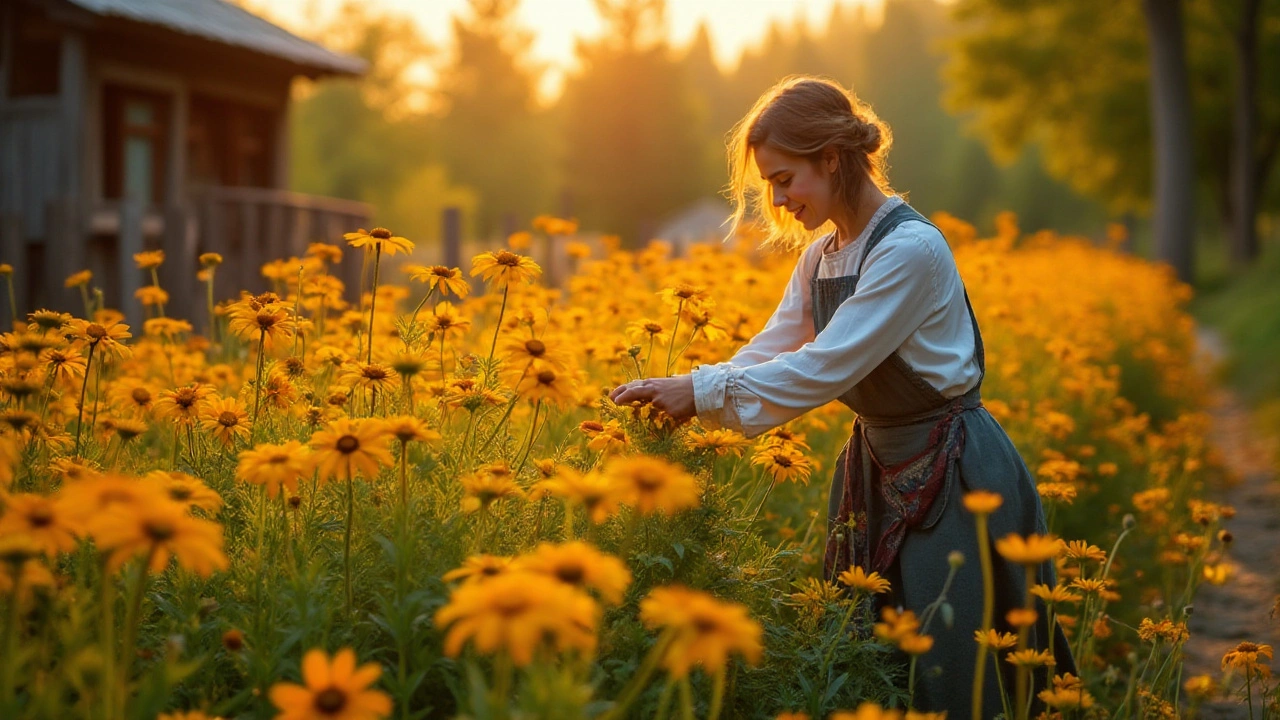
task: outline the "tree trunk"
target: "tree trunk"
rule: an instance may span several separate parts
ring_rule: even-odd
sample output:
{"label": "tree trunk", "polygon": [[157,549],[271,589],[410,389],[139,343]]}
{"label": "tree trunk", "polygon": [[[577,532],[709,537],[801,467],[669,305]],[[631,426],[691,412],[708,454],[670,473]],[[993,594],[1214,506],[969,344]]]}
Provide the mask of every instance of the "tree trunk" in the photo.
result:
{"label": "tree trunk", "polygon": [[1241,14],[1234,35],[1233,49],[1236,65],[1233,111],[1233,131],[1229,187],[1233,197],[1232,220],[1230,227],[1230,253],[1232,264],[1239,270],[1256,259],[1259,250],[1255,223],[1260,189],[1257,177],[1258,159],[1255,150],[1257,126],[1256,86],[1257,82],[1257,18],[1262,0],[1243,0]]}
{"label": "tree trunk", "polygon": [[1185,48],[1182,0],[1143,0],[1144,15],[1148,29],[1151,67],[1151,101],[1154,143],[1154,230],[1156,258],[1171,265],[1181,281],[1191,280],[1194,260],[1194,193],[1195,175],[1193,154],[1192,117]]}

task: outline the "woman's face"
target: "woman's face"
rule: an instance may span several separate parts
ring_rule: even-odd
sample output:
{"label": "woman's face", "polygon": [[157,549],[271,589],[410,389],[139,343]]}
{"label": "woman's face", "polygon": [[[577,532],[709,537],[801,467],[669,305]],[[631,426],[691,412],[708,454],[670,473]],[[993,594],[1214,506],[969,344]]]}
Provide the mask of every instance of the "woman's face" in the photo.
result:
{"label": "woman's face", "polygon": [[754,158],[761,175],[770,185],[773,206],[786,208],[808,231],[816,230],[829,220],[833,204],[833,189],[832,180],[835,167],[834,157],[815,163],[764,144],[754,149]]}

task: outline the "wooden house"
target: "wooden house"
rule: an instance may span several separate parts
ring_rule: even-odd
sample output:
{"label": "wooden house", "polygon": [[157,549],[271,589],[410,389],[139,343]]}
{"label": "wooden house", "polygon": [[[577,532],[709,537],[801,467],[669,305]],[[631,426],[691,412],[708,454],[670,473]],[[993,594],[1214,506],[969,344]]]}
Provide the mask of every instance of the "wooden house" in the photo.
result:
{"label": "wooden house", "polygon": [[160,280],[171,296],[169,315],[203,321],[203,291],[194,280],[200,252],[219,252],[227,261],[218,273],[218,297],[232,297],[238,288],[267,289],[258,269],[263,261],[301,253],[309,241],[341,239],[341,232],[367,225],[370,209],[363,203],[288,192],[288,106],[294,77],[355,76],[366,70],[364,61],[322,48],[223,0],[0,0],[0,261],[14,265],[20,315],[40,307],[79,310],[79,295],[63,286],[67,275],[90,268],[110,307],[121,307],[135,323],[143,313],[132,293],[145,279],[131,255],[145,249],[163,249],[167,257]]}

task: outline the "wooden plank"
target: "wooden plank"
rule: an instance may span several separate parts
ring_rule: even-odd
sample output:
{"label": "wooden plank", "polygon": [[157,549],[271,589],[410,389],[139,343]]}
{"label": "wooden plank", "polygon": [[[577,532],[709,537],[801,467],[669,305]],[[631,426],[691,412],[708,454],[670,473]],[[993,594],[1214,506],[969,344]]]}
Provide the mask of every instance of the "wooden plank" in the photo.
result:
{"label": "wooden plank", "polygon": [[198,270],[196,237],[193,219],[186,206],[177,203],[166,205],[164,213],[164,233],[162,246],[166,254],[165,264],[161,268],[161,284],[170,293],[170,302],[166,309],[167,316],[190,320],[198,328],[196,315],[204,306],[202,292],[198,292],[195,276]]}
{"label": "wooden plank", "polygon": [[[86,67],[84,38],[80,32],[67,32],[63,35],[60,51],[60,73],[59,77],[60,115],[59,145],[56,163],[59,176],[57,183],[59,195],[71,198],[83,199],[82,167],[85,142],[88,135],[84,120],[87,85],[85,78]],[[81,216],[87,208],[83,204],[80,209]]]}
{"label": "wooden plank", "polygon": [[142,286],[143,271],[138,269],[134,260],[134,255],[144,250],[143,223],[144,208],[142,202],[134,197],[120,201],[120,230],[118,235],[116,259],[117,287],[118,299],[107,298],[107,305],[116,307],[124,313],[127,322],[135,331],[135,336],[140,336],[144,316],[142,305],[135,296],[135,292]]}
{"label": "wooden plank", "polygon": [[265,215],[265,230],[262,240],[263,263],[287,257],[286,216],[286,206],[272,204],[264,207]]}
{"label": "wooden plank", "polygon": [[15,213],[0,214],[0,262],[9,264],[15,269],[12,278],[16,307],[11,310],[7,292],[4,293],[3,304],[6,310],[0,317],[7,328],[11,317],[24,318],[29,311],[27,278],[31,270],[28,263],[26,240],[21,216]]}
{"label": "wooden plank", "polygon": [[74,293],[65,289],[64,282],[68,276],[85,268],[85,238],[78,215],[79,204],[71,198],[59,198],[48,203],[46,212],[47,220],[47,233],[44,254],[44,276],[42,285],[34,301],[34,306],[71,312],[78,316],[83,314],[83,308],[79,300],[78,291]]}
{"label": "wooden plank", "polygon": [[291,208],[292,219],[289,230],[288,253],[301,257],[305,252],[311,237],[313,216],[313,211],[301,208]]}
{"label": "wooden plank", "polygon": [[260,272],[262,261],[260,206],[254,202],[231,203],[231,207],[237,207],[240,221],[238,251],[230,261],[238,266],[237,271],[238,280],[234,292],[245,290],[256,293],[261,291],[263,284]]}

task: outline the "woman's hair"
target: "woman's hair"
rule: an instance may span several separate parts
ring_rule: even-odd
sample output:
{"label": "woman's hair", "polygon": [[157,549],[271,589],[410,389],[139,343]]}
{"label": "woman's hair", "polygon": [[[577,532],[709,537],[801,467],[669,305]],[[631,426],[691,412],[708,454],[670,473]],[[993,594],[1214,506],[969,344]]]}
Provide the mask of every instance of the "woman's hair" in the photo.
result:
{"label": "woman's hair", "polygon": [[854,208],[863,183],[869,180],[887,194],[892,193],[886,175],[886,157],[892,142],[891,130],[868,106],[836,82],[822,77],[799,75],[786,77],[761,96],[749,112],[730,131],[728,144],[729,184],[726,192],[734,206],[729,236],[739,229],[750,208],[766,224],[767,234],[763,244],[790,250],[803,246],[821,231],[809,232],[790,214],[773,205],[769,183],[758,176],[753,157],[756,148],[766,144],[779,151],[818,163],[827,147],[833,149],[839,158],[833,181],[835,195],[850,209]]}

